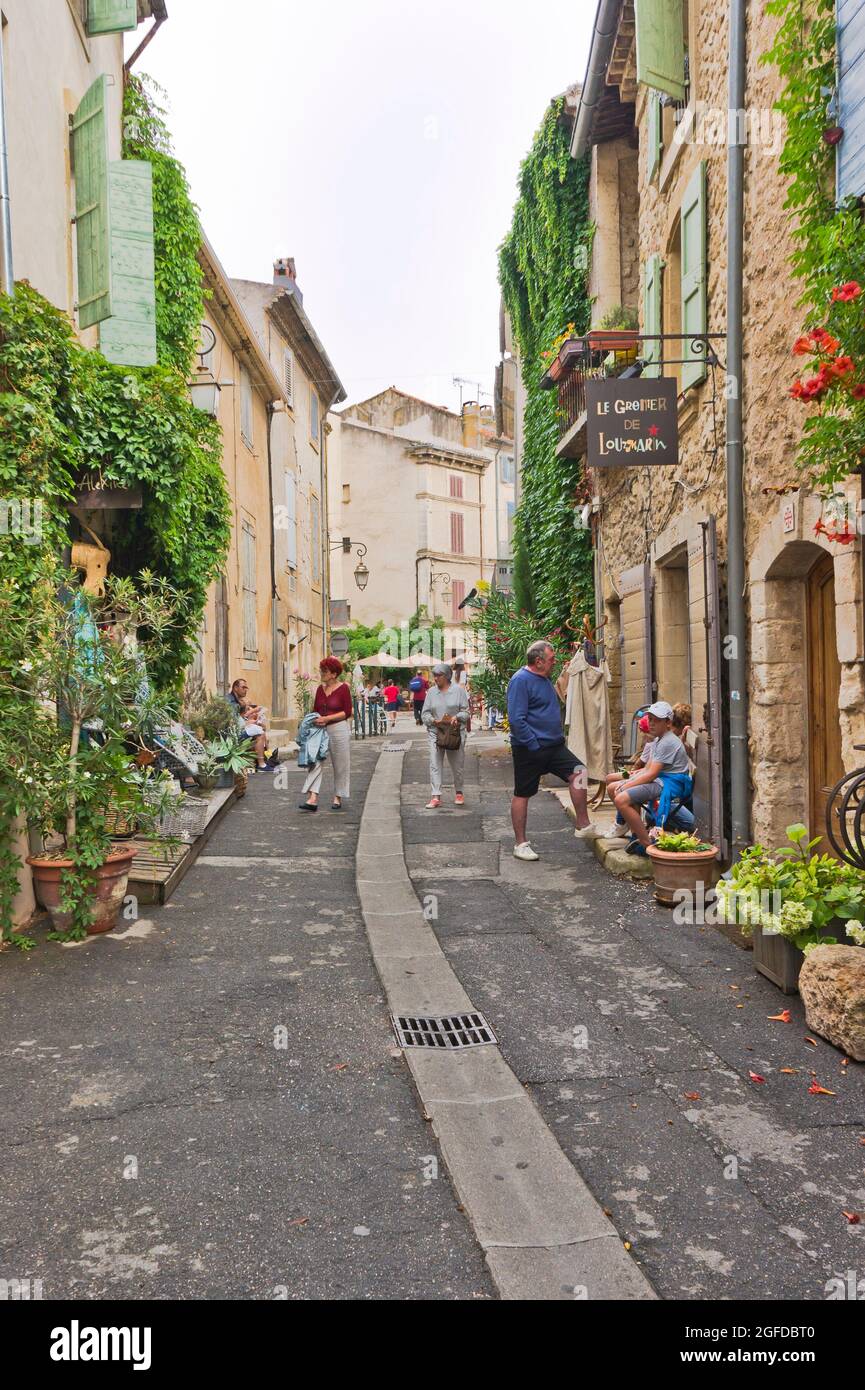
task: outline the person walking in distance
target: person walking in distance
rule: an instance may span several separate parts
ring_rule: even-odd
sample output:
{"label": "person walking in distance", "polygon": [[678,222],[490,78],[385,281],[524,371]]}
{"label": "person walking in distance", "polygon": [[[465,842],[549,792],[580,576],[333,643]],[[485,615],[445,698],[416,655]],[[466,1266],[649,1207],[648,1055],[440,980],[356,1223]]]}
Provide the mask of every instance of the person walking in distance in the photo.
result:
{"label": "person walking in distance", "polygon": [[[350,795],[350,736],[349,727],[353,714],[352,695],[348,684],[342,680],[343,665],[337,658],[330,656],[323,659],[320,664],[321,682],[316,691],[313,708],[317,726],[327,728],[334,779],[334,796],[331,810],[343,811],[343,799]],[[323,775],[323,762],[316,762],[305,780],[302,790],[307,796],[306,803],[301,803],[300,810],[316,811]]]}
{"label": "person walking in distance", "polygon": [[526,655],[526,665],[511,677],[508,687],[508,714],[514,770],[514,790],[511,813],[515,839],[514,855],[517,859],[534,861],[540,858],[526,838],[528,801],[537,793],[541,776],[547,773],[555,775],[568,785],[576,817],[578,838],[594,838],[598,833],[588,817],[585,768],[568,748],[564,737],[559,700],[550,676],[555,662],[555,651],[547,641],[540,640],[531,644]]}
{"label": "person walking in distance", "polygon": [[427,691],[422,712],[422,720],[428,731],[430,764],[431,797],[425,809],[438,809],[441,804],[442,777],[445,756],[450,765],[454,783],[455,805],[464,806],[463,789],[466,727],[469,714],[468,697],[465,686],[453,684],[451,667],[445,663],[433,665],[432,672],[435,684]]}
{"label": "person walking in distance", "polygon": [[400,694],[399,689],[392,679],[385,686],[383,692],[385,704],[385,709],[388,714],[390,730],[395,727],[399,704]]}
{"label": "person walking in distance", "polygon": [[416,725],[421,726],[423,706],[427,692],[430,687],[421,670],[417,670],[414,676],[409,683],[409,688],[412,698],[413,709]]}

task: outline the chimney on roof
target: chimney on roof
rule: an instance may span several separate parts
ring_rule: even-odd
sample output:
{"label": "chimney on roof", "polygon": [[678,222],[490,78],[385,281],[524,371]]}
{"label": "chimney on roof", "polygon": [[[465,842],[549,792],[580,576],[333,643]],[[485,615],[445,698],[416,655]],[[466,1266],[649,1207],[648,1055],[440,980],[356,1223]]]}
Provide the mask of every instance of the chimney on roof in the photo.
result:
{"label": "chimney on roof", "polygon": [[296,281],[296,268],[294,258],[278,258],[274,263],[273,282],[277,288],[283,289],[295,297],[299,305],[302,305],[303,297]]}

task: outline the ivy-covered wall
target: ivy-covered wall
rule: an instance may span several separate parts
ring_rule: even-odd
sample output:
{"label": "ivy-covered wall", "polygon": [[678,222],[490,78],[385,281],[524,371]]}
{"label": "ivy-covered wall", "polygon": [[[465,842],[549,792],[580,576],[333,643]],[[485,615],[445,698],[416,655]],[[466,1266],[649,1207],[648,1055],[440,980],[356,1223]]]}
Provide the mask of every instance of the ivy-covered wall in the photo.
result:
{"label": "ivy-covered wall", "polygon": [[[0,295],[0,587],[6,612],[18,618],[0,627],[0,670],[14,671],[29,659],[26,644],[42,605],[58,584],[71,535],[68,505],[78,489],[97,486],[142,487],[143,508],[123,513],[109,540],[112,575],[131,578],[146,570],[169,583],[179,596],[179,610],[162,665],[149,674],[167,695],[177,690],[189,661],[210,584],[222,566],[230,541],[230,501],[221,465],[221,436],[217,422],[192,406],[187,384],[203,312],[204,294],[196,255],[202,235],[182,168],[171,154],[167,130],[143,83],[134,79],[127,90],[125,156],[151,159],[154,165],[154,205],[159,365],[147,368],[117,366],[82,346],[67,316],[26,283],[18,283],[14,297]],[[0,768],[0,924],[8,926],[16,885],[12,830],[20,799],[14,778]],[[28,716],[21,697],[0,702],[0,734],[11,738]]]}
{"label": "ivy-covered wall", "polygon": [[516,521],[516,546],[525,548],[538,617],[547,625],[561,624],[569,617],[575,602],[581,611],[593,612],[593,569],[590,533],[574,526],[574,508],[582,486],[579,461],[558,459],[554,453],[558,438],[555,392],[541,390],[539,384],[546,367],[542,354],[550,349],[556,337],[572,323],[578,334],[589,327],[590,307],[587,291],[588,251],[591,233],[588,208],[588,162],[570,157],[570,122],[563,119],[564,97],[550,104],[520,171],[513,222],[499,252],[499,279],[521,357],[526,399],[521,464],[521,495]]}

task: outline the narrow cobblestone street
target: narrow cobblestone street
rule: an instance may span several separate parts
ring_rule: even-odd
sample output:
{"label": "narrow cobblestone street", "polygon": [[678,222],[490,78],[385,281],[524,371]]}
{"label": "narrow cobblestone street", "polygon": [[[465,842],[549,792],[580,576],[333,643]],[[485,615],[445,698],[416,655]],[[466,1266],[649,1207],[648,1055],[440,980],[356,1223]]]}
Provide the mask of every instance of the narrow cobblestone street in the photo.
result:
{"label": "narrow cobblestone street", "polygon": [[[466,809],[426,810],[426,740],[401,716],[390,753],[379,739],[353,745],[353,797],[346,815],[298,815],[301,772],[290,766],[286,788],[261,775],[231,812],[170,903],[110,935],[63,948],[43,940],[32,954],[6,953],[2,1004],[4,1036],[10,1040],[0,1093],[8,1182],[3,1191],[0,1277],[41,1279],[45,1298],[495,1298],[498,1291],[475,1235],[486,1219],[472,1208],[472,1172],[448,1171],[393,1035],[357,897],[354,860],[362,812],[365,837],[392,806],[364,801],[375,766],[398,761],[405,864],[447,960],[469,998],[493,1025],[506,1062],[548,1127],[538,1162],[561,1150],[587,1185],[600,1223],[606,1211],[619,1238],[599,1245],[625,1296],[670,1299],[824,1299],[827,1281],[861,1267],[863,1230],[842,1215],[865,1204],[863,1070],[821,1040],[808,1044],[802,1008],[754,973],[750,956],[712,928],[680,925],[639,886],[606,875],[551,796],[541,793],[530,806],[530,832],[541,862],[521,864],[510,855],[510,758],[501,737],[474,734],[468,742]],[[474,1156],[488,1178],[499,1178],[496,1147]],[[833,1096],[810,1095],[811,1073]],[[791,1024],[768,1020],[787,1006]],[[581,1297],[564,1281],[556,1296]]]}

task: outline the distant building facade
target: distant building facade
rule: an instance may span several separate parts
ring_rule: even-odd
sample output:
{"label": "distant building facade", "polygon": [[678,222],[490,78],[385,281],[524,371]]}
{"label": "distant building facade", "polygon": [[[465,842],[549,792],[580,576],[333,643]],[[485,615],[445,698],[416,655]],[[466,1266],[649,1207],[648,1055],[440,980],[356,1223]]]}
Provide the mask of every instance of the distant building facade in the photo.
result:
{"label": "distant building facade", "polygon": [[[332,454],[338,461],[330,470],[330,525],[333,596],[350,602],[351,618],[369,626],[382,619],[388,627],[397,626],[423,607],[431,619],[443,618],[447,631],[445,656],[466,651],[469,638],[464,624],[471,611],[459,607],[480,580],[494,585],[499,565],[509,567],[515,495],[514,440],[498,432],[494,408],[466,401],[460,414],[430,404],[392,387],[333,416]],[[353,578],[359,543],[367,547],[365,561],[370,573],[367,587],[359,592]],[[338,547],[341,539],[352,542],[349,549]]]}

